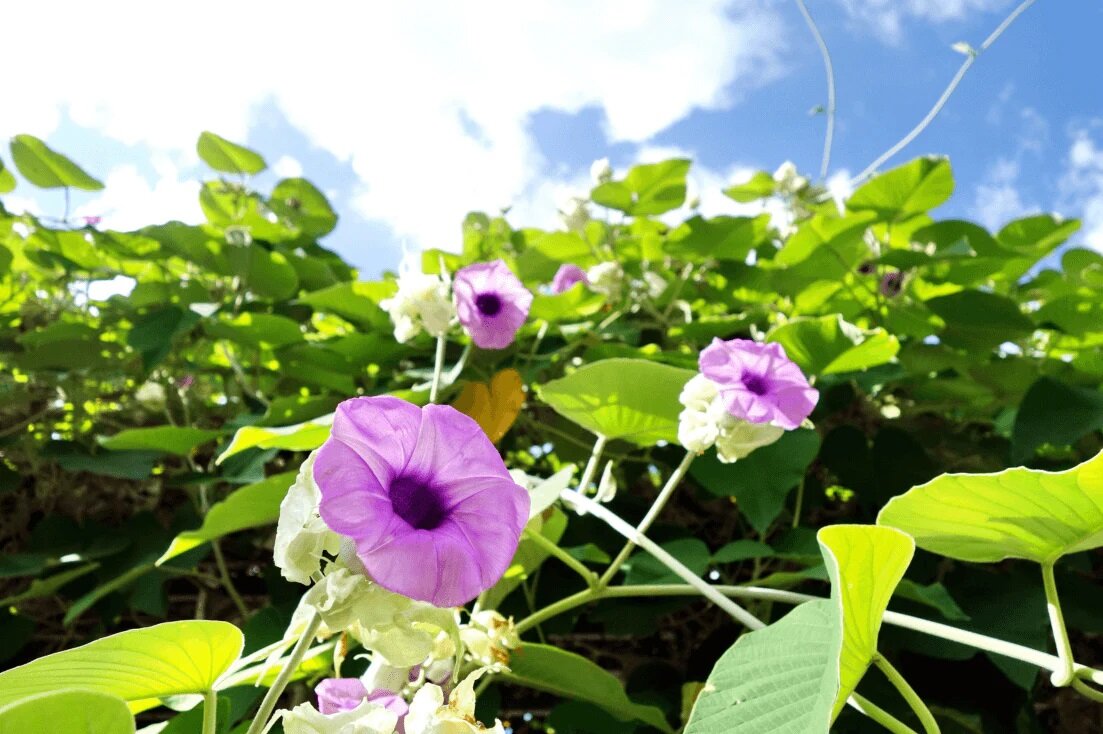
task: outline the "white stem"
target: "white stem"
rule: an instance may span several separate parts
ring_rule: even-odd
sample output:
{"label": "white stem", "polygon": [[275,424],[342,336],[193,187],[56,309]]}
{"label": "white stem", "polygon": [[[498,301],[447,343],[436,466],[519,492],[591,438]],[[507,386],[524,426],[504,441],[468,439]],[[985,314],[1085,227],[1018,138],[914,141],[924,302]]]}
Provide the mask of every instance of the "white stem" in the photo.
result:
{"label": "white stem", "polygon": [[[595,441],[591,455],[584,469],[583,473],[577,486],[577,495],[583,497],[595,475],[603,451],[607,442],[607,438],[599,433]],[[585,509],[579,509],[580,514],[585,514]]]}
{"label": "white stem", "polygon": [[836,105],[835,79],[832,60],[826,43],[818,27],[807,8],[803,0],[795,0],[816,42],[822,56],[826,74],[828,99],[826,110],[826,128],[820,175],[821,180],[826,180],[829,168],[834,132]]}
{"label": "white stem", "polygon": [[442,333],[437,339],[433,374],[430,392],[430,403],[436,403],[443,370],[446,342],[446,336]]}
{"label": "white stem", "polygon": [[569,504],[574,504],[593,514],[629,540],[634,542],[653,556],[700,593],[725,611],[749,629],[754,630],[763,629],[766,624],[729,599],[695,574],[683,564],[625,521],[602,505],[582,495],[566,490],[561,495],[561,499]]}

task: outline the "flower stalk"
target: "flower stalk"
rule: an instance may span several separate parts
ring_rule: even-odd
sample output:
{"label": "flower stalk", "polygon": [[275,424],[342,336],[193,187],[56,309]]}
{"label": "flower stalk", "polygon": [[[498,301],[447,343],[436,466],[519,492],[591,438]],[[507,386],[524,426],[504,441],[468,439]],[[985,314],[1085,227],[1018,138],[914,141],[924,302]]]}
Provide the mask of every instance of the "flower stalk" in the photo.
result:
{"label": "flower stalk", "polygon": [[274,711],[280,697],[300,665],[307,650],[310,646],[322,621],[321,615],[316,610],[306,625],[299,638],[272,685],[264,696],[257,713],[246,734],[260,734],[265,730],[268,721]]}

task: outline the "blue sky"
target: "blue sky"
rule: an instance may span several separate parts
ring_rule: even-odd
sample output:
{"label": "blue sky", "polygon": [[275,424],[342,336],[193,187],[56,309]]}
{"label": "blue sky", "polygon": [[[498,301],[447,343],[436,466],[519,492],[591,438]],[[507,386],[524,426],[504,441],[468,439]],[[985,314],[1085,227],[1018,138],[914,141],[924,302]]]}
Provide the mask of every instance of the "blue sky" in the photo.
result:
{"label": "blue sky", "polygon": [[[304,174],[330,195],[343,220],[328,242],[370,277],[397,265],[404,248],[459,247],[459,222],[466,210],[511,207],[514,224],[554,226],[557,205],[587,188],[590,161],[607,155],[617,169],[666,155],[689,154],[696,160],[694,176],[707,212],[725,210],[718,189],[755,167],[771,170],[788,158],[813,177],[819,170],[824,118],[808,111],[827,100],[820,56],[793,2],[786,0],[627,0],[454,4],[430,3],[431,9],[335,3],[304,6],[281,2],[225,6],[204,0],[166,17],[150,4],[119,1],[111,14],[73,2],[36,3],[16,11],[13,27],[68,19],[46,54],[34,33],[14,39],[13,58],[36,59],[8,80],[8,99],[21,101],[0,119],[0,135],[31,132],[72,157],[108,184],[105,192],[76,198],[77,213],[104,216],[104,225],[125,228],[168,218],[198,219],[195,181],[204,174],[193,148],[198,132],[207,128],[260,150],[280,175]],[[1089,0],[1039,0],[977,61],[939,118],[894,163],[928,152],[950,155],[959,185],[944,214],[974,218],[991,226],[1037,210],[1052,210],[1086,220],[1078,242],[1103,250],[1103,93],[1096,50],[1103,27],[1103,4]],[[807,0],[834,56],[838,90],[837,126],[831,173],[841,179],[862,169],[924,115],[963,60],[950,46],[960,40],[978,46],[1014,5],[1006,0]],[[61,195],[20,186],[4,203],[60,215]],[[149,22],[175,31],[164,36],[135,31]],[[263,188],[277,180],[274,172],[256,182]]]}

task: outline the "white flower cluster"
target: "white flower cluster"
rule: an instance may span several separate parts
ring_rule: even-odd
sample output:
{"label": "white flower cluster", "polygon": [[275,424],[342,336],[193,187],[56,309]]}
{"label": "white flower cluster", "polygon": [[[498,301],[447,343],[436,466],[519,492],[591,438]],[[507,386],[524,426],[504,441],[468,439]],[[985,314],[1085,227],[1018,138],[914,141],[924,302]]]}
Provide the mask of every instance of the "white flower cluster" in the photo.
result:
{"label": "white flower cluster", "polygon": [[795,164],[790,161],[784,161],[772,175],[777,185],[777,193],[784,195],[793,195],[798,193],[808,186],[809,180],[799,174]]}
{"label": "white flower cluster", "polygon": [[684,408],[679,417],[678,438],[683,447],[690,451],[700,454],[715,444],[719,459],[725,463],[731,463],[745,457],[758,448],[772,444],[784,433],[784,429],[768,424],[754,424],[731,415],[727,410],[715,383],[699,373],[687,382],[679,398]]}
{"label": "white flower cluster", "polygon": [[451,297],[449,283],[440,276],[409,270],[401,273],[397,281],[398,289],[394,296],[380,302],[379,306],[388,312],[394,325],[395,339],[401,343],[407,342],[423,330],[432,336],[439,337],[447,332],[455,315],[455,308]]}
{"label": "white flower cluster", "polygon": [[573,196],[568,199],[563,209],[559,211],[561,221],[567,230],[580,234],[584,233],[585,226],[590,221],[591,217],[588,207],[589,200],[583,197]]}
{"label": "white flower cluster", "polygon": [[618,262],[612,261],[606,261],[594,265],[587,269],[586,274],[590,289],[610,299],[619,297],[623,289],[625,278],[625,274]]}

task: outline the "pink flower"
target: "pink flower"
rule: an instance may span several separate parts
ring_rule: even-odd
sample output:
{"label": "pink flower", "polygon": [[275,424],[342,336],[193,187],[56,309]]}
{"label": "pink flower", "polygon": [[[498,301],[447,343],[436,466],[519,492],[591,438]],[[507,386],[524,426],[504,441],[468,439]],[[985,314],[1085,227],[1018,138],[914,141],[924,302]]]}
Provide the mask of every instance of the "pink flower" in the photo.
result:
{"label": "pink flower", "polygon": [[453,291],[459,320],[477,346],[484,349],[503,349],[513,343],[516,334],[527,318],[533,297],[501,259],[488,263],[478,263],[466,267],[457,272],[453,284]]}
{"label": "pink flower", "polygon": [[579,282],[587,283],[588,281],[585,271],[575,264],[563,264],[558,269],[553,279],[551,286],[552,293],[557,294],[563,293],[571,288]]}
{"label": "pink flower", "polygon": [[811,387],[799,367],[788,358],[782,346],[776,343],[761,343],[740,339],[725,341],[714,339],[711,345],[702,351],[699,360],[700,371],[718,387],[728,413],[751,423],[768,423],[787,430],[795,429],[810,415],[818,400],[819,392]]}
{"label": "pink flower", "polygon": [[476,422],[449,406],[431,405],[421,408],[392,396],[354,398],[338,405],[330,437],[317,452],[313,475],[321,493],[320,515],[330,529],[353,540],[356,552],[369,577],[390,591],[442,607],[462,605],[496,583],[510,564],[529,513],[529,494],[513,481],[496,449]]}
{"label": "pink flower", "polygon": [[394,692],[386,689],[376,689],[369,692],[360,678],[327,678],[319,682],[315,689],[318,700],[318,711],[324,715],[331,715],[355,709],[365,700],[379,705],[395,714],[399,719],[397,731],[403,732],[403,719],[409,711],[408,705],[402,697]]}

